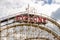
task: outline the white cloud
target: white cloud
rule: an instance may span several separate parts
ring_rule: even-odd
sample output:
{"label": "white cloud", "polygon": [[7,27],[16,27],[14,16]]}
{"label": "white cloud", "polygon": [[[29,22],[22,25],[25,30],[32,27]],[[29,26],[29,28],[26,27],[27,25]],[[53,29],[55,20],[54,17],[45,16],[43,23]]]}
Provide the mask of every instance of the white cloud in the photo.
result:
{"label": "white cloud", "polygon": [[60,3],[60,0],[54,0],[58,3]]}
{"label": "white cloud", "polygon": [[43,6],[40,4],[44,3],[42,1],[37,4],[36,4],[31,0],[2,0],[0,3],[0,18],[4,16],[5,16],[17,13],[21,11],[24,11],[27,6],[28,2],[29,3],[31,7],[35,7],[39,13],[43,13],[50,16],[52,13],[53,12],[57,10],[60,6],[60,5],[56,4],[52,4],[50,5],[46,4]]}

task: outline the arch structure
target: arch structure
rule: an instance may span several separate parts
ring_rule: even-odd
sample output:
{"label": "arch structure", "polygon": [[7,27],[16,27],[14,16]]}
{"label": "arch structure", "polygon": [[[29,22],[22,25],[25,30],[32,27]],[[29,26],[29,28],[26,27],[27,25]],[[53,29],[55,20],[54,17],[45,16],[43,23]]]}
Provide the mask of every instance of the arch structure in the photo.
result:
{"label": "arch structure", "polygon": [[[56,23],[58,22],[53,19],[49,17],[42,14],[43,15],[37,14],[39,15],[35,14],[30,14],[25,12],[23,13],[17,14],[11,17],[3,19],[0,20],[0,27],[1,25],[0,30],[0,39],[3,40],[60,40],[60,24],[58,23]],[[54,28],[55,28],[55,29],[54,30]]]}

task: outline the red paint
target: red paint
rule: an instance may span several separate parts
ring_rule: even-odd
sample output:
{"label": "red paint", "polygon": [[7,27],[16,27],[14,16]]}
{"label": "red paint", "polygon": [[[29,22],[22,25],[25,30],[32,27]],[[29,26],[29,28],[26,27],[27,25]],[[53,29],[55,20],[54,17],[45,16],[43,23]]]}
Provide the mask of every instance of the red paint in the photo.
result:
{"label": "red paint", "polygon": [[16,21],[23,21],[27,20],[28,21],[29,19],[29,22],[40,23],[46,23],[46,18],[42,17],[38,17],[36,16],[34,17],[33,15],[33,17],[25,15],[26,16],[21,15],[20,16],[16,16]]}

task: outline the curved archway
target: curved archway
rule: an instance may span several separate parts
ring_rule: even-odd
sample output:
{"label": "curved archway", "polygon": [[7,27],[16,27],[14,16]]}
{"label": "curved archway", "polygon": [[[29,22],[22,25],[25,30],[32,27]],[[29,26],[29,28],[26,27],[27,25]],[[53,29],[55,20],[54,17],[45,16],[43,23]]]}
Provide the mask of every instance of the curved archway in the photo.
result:
{"label": "curved archway", "polygon": [[32,24],[28,23],[29,24],[19,24],[11,26],[7,26],[6,28],[2,29],[0,29],[0,32],[6,29],[12,28],[18,26],[25,26],[23,25],[27,26],[31,26],[39,28],[46,31],[51,34],[56,38],[59,40],[60,40],[60,36],[56,34],[56,33],[49,29],[42,26]]}
{"label": "curved archway", "polygon": [[[21,24],[10,26],[5,27],[7,28],[2,28],[1,27],[0,32],[6,29],[7,29],[18,26],[23,26],[23,25],[36,27],[46,31],[51,34],[56,38],[59,40],[60,40],[60,36],[51,30],[42,26],[32,24],[28,23],[29,24]],[[56,21],[51,18],[45,17],[46,19],[54,24],[60,29],[60,24],[56,22]],[[37,16],[39,16],[38,14]],[[42,17],[44,17],[43,15]]]}

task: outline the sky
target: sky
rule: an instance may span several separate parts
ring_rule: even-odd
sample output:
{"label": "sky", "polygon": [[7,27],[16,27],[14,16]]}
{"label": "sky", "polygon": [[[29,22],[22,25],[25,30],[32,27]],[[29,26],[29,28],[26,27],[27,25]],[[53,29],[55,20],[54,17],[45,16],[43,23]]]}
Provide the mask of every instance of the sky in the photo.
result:
{"label": "sky", "polygon": [[25,11],[25,10],[27,7],[29,3],[29,6],[36,9],[38,13],[41,13],[47,15],[56,19],[59,21],[60,21],[60,15],[59,17],[60,13],[60,0],[0,0],[0,18],[5,17],[9,15],[16,14],[16,13]]}

